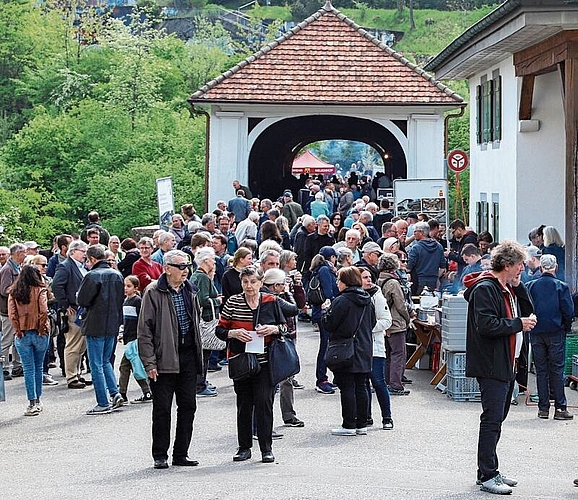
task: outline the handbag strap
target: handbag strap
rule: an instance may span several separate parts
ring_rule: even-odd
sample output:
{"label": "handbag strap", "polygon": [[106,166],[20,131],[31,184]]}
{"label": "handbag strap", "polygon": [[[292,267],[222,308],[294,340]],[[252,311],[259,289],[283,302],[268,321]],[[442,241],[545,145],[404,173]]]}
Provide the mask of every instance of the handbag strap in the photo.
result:
{"label": "handbag strap", "polygon": [[359,323],[352,337],[354,340],[360,327],[362,323],[363,318],[364,318],[367,307],[367,305],[365,305],[363,310],[362,315],[360,319]]}

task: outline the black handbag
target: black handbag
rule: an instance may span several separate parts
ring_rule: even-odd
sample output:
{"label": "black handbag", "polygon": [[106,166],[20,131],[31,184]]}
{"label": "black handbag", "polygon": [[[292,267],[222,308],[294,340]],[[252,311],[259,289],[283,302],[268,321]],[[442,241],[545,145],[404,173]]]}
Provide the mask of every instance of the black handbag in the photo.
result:
{"label": "black handbag", "polygon": [[300,363],[294,342],[288,337],[282,335],[274,340],[269,344],[269,364],[272,383],[276,385],[282,381],[300,372]]}
{"label": "black handbag", "polygon": [[245,353],[245,352],[233,356],[228,359],[228,371],[229,377],[234,381],[240,381],[245,380],[259,373],[261,369],[256,353]]}
{"label": "black handbag", "polygon": [[334,372],[339,371],[346,371],[353,366],[355,351],[355,338],[362,321],[365,314],[366,308],[364,309],[358,325],[352,337],[343,339],[337,339],[329,341],[326,353],[324,359],[327,367]]}
{"label": "black handbag", "polygon": [[310,280],[309,285],[307,296],[307,302],[311,305],[321,305],[325,302],[326,298],[324,294],[322,286],[320,281],[318,272],[314,272]]}

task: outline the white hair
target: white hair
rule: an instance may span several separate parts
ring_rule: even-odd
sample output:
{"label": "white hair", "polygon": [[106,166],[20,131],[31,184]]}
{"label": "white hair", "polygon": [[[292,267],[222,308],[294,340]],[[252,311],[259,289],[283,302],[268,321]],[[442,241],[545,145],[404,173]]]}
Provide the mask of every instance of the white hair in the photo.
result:
{"label": "white hair", "polygon": [[194,260],[197,266],[201,266],[205,261],[211,260],[215,258],[215,253],[213,247],[202,247],[197,250],[195,254]]}

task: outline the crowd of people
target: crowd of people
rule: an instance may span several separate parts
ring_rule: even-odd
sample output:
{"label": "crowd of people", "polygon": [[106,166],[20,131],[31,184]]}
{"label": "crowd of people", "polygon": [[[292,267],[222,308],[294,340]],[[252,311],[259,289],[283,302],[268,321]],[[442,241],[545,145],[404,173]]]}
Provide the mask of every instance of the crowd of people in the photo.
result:
{"label": "crowd of people", "polygon": [[[485,490],[499,494],[516,482],[498,473],[495,453],[501,424],[513,399],[514,388],[525,391],[528,385],[528,343],[532,344],[540,397],[539,418],[548,418],[551,393],[555,398],[555,419],[567,420],[573,417],[567,410],[563,387],[565,337],[574,316],[573,301],[564,279],[564,243],[554,226],[540,226],[530,231],[528,247],[514,242],[495,242],[488,231],[477,234],[458,218],[447,225],[422,213],[395,215],[387,199],[348,183],[337,185],[308,179],[309,196],[296,203],[292,191],[284,190],[276,200],[252,198],[249,189],[234,180],[232,199],[218,202],[212,211],[198,217],[191,203],[172,216],[172,225],[136,240],[108,234],[95,211],[88,215],[89,223],[80,234],[57,235],[53,248],[44,253],[32,241],[0,249],[0,312],[5,380],[24,376],[28,401],[26,416],[40,415],[43,387],[58,384],[49,371],[58,367],[71,391],[93,386],[97,404],[86,412],[90,415],[108,414],[129,402],[127,391],[132,371],[142,393],[130,403],[152,403],[152,452],[155,469],[168,468],[172,401],[176,397],[178,412],[171,464],[192,467],[199,463],[188,458],[197,398],[220,395],[207,374],[225,369],[231,359],[249,353],[247,346],[257,342],[256,364],[246,378],[232,380],[236,396],[238,448],[233,461],[249,460],[255,438],[265,463],[273,462],[272,441],[281,436],[273,430],[274,397],[278,391],[284,425],[303,428],[295,407],[295,391],[305,388],[294,376],[273,385],[269,368],[269,350],[274,340],[283,337],[296,344],[299,322],[312,323],[320,338],[315,370],[315,391],[329,396],[339,390],[342,413],[342,425],[330,432],[338,436],[364,435],[373,423],[372,393],[377,397],[383,430],[393,430],[391,396],[409,396],[411,380],[404,373],[407,358],[406,345],[416,314],[414,296],[439,292],[464,293],[469,303],[467,373],[479,379],[482,397],[478,480]],[[115,345],[121,339],[126,346],[137,341],[139,356],[121,358],[118,382],[114,370]],[[338,366],[328,353],[341,345],[352,349],[346,361]],[[497,306],[498,296],[507,298]]]}

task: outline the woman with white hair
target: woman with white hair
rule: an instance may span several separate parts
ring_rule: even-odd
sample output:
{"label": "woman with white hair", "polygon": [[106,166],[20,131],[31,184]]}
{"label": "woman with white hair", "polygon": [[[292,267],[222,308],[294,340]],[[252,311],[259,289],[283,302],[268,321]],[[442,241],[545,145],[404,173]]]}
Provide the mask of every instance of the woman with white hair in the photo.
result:
{"label": "woman with white hair", "polygon": [[[213,282],[215,271],[215,253],[212,247],[202,247],[197,250],[194,258],[197,268],[190,278],[190,282],[196,286],[198,290],[197,295],[201,308],[201,320],[200,324],[201,334],[201,340],[203,344],[203,373],[197,379],[197,397],[213,397],[218,395],[217,391],[210,385],[206,379],[209,360],[213,349],[217,348],[218,339],[216,339],[215,331],[219,316],[222,299],[218,294]],[[226,346],[222,341],[221,350]]]}
{"label": "woman with white hair", "polygon": [[314,201],[310,204],[311,212],[311,216],[316,219],[320,215],[324,215],[328,217],[331,215],[327,202],[325,200],[325,196],[323,192],[316,192]]}

